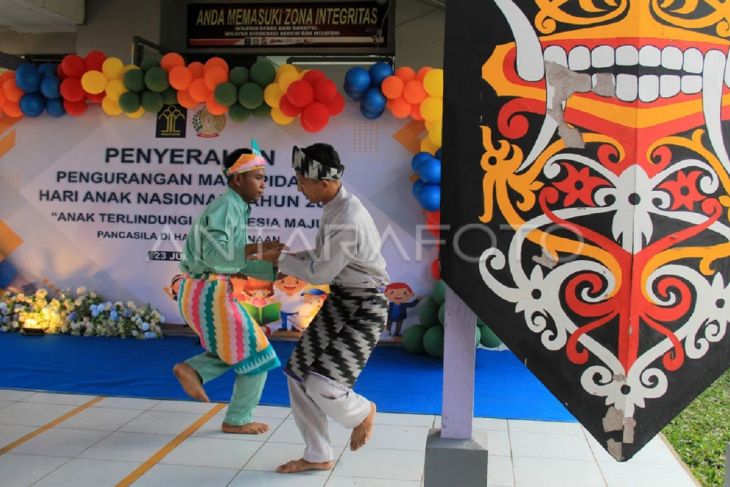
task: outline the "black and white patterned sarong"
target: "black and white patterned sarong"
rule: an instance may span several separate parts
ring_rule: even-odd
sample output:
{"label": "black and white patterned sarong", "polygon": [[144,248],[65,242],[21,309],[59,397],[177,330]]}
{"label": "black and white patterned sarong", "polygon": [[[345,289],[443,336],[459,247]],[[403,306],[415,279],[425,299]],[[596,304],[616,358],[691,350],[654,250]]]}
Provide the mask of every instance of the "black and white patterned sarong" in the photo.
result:
{"label": "black and white patterned sarong", "polygon": [[347,288],[331,286],[331,293],[314,319],[302,335],[288,362],[284,372],[301,382],[307,373],[316,373],[347,387],[352,388],[379,339],[387,320],[387,301],[383,293],[373,289]]}

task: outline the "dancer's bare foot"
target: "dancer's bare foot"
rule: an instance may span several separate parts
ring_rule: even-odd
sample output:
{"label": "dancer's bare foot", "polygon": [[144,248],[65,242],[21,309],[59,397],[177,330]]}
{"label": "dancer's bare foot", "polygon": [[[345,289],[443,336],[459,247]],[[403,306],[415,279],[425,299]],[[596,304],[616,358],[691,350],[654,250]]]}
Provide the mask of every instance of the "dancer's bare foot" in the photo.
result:
{"label": "dancer's bare foot", "polygon": [[173,372],[186,394],[197,401],[206,402],[210,402],[210,401],[202,385],[200,378],[195,370],[187,364],[183,363],[177,363],[173,368]]}
{"label": "dancer's bare foot", "polygon": [[265,433],[269,430],[269,426],[263,423],[253,422],[241,425],[234,425],[223,422],[221,427],[221,431],[225,433],[242,434],[261,434]]}
{"label": "dancer's bare foot", "polygon": [[354,428],[351,435],[350,446],[351,450],[354,451],[364,446],[371,437],[376,413],[376,404],[371,402],[371,409],[369,414],[358,426]]}
{"label": "dancer's bare foot", "polygon": [[334,466],[334,461],[324,462],[318,463],[309,462],[303,459],[294,460],[290,461],[285,464],[279,466],[276,471],[279,473],[293,473],[314,470],[331,470]]}

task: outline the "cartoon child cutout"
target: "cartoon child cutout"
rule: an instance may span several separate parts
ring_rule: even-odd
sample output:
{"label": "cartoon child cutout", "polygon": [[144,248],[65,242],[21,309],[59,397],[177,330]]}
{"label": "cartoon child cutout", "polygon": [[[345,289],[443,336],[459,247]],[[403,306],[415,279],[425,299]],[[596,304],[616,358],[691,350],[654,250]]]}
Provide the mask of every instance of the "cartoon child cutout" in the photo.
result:
{"label": "cartoon child cutout", "polygon": [[263,307],[270,303],[274,302],[272,284],[270,281],[265,281],[256,279],[249,277],[246,282],[246,293],[247,297],[246,301],[256,307]]}
{"label": "cartoon child cutout", "polygon": [[293,319],[299,314],[299,310],[303,303],[300,293],[308,284],[304,281],[299,279],[294,276],[279,274],[274,282],[274,293],[281,305],[280,313],[281,323],[279,331],[287,331],[290,327],[290,319],[292,327],[296,326]]}
{"label": "cartoon child cutout", "polygon": [[312,288],[301,293],[304,299],[304,303],[299,312],[298,327],[301,331],[307,328],[318,312],[327,297],[327,293],[317,288]]}
{"label": "cartoon child cutout", "polygon": [[388,315],[386,328],[392,337],[400,337],[402,325],[407,317],[407,309],[415,306],[421,301],[417,299],[410,301],[415,295],[408,284],[401,282],[396,282],[388,285],[385,290],[385,295],[388,301]]}

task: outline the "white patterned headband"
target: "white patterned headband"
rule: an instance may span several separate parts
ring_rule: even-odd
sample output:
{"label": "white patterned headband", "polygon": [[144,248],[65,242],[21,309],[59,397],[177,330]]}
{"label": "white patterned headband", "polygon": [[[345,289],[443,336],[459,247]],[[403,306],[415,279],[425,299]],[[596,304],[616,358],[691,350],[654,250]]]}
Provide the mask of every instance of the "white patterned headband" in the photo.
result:
{"label": "white patterned headband", "polygon": [[301,173],[305,178],[320,180],[336,180],[340,179],[345,169],[343,165],[336,167],[326,166],[318,161],[308,156],[298,147],[294,145],[292,155],[292,166],[296,172]]}

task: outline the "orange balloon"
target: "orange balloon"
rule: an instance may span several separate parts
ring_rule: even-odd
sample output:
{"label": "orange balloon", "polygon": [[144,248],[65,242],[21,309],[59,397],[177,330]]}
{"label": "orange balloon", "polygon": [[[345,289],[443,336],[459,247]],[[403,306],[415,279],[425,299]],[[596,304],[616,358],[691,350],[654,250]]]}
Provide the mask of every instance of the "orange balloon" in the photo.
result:
{"label": "orange balloon", "polygon": [[412,104],[419,104],[428,96],[423,86],[422,82],[414,79],[406,83],[404,87],[403,95],[406,100],[407,101]]}
{"label": "orange balloon", "polygon": [[208,97],[206,101],[206,108],[209,113],[213,115],[223,115],[228,111],[228,107],[217,102],[216,101],[213,92]]}
{"label": "orange balloon", "polygon": [[178,90],[186,90],[189,86],[193,79],[193,74],[190,69],[179,65],[172,68],[169,72],[169,80],[170,84],[174,89]]}
{"label": "orange balloon", "polygon": [[396,76],[389,76],[383,81],[381,85],[381,89],[385,97],[389,99],[396,99],[401,97],[403,93],[404,83],[402,79]]}
{"label": "orange balloon", "polygon": [[2,87],[3,83],[9,79],[13,78],[14,80],[15,76],[15,72],[13,71],[6,71],[1,74],[0,75],[0,88]]}
{"label": "orange balloon", "polygon": [[229,69],[227,62],[223,59],[219,57],[212,57],[205,62],[204,68],[206,72],[215,67],[221,67],[227,76]]}
{"label": "orange balloon", "polygon": [[5,95],[3,91],[0,88],[0,109],[3,107],[7,100]]}
{"label": "orange balloon", "polygon": [[416,75],[417,80],[422,82],[426,74],[433,69],[433,68],[429,66],[426,66],[419,69]]}
{"label": "orange balloon", "polygon": [[210,90],[214,90],[218,85],[227,81],[228,79],[228,75],[226,71],[222,68],[218,66],[214,66],[206,69],[204,76],[205,83]]}
{"label": "orange balloon", "polygon": [[190,109],[194,108],[200,102],[198,102],[192,98],[188,90],[182,90],[177,92],[177,99],[179,104],[184,107]]}
{"label": "orange balloon", "polygon": [[191,62],[187,67],[191,72],[193,74],[193,78],[202,78],[204,75],[205,69],[203,64],[199,62],[195,61],[196,62]]}
{"label": "orange balloon", "polygon": [[404,98],[399,98],[390,100],[391,104],[390,109],[392,114],[397,118],[407,118],[410,114],[411,116],[412,108],[411,104],[407,102]]}
{"label": "orange balloon", "polygon": [[13,72],[13,77],[6,80],[3,84],[2,88],[8,101],[13,102],[19,102],[20,99],[25,93],[17,86]]}
{"label": "orange balloon", "polygon": [[414,104],[413,106],[412,104],[411,116],[413,119],[419,121],[423,121],[424,119],[420,112],[420,105],[418,104]]}
{"label": "orange balloon", "polygon": [[412,68],[408,67],[399,67],[395,72],[395,76],[396,76],[402,79],[404,83],[405,83],[416,78],[416,73]]}
{"label": "orange balloon", "polygon": [[14,118],[21,118],[23,115],[18,102],[7,101],[1,110],[9,117]]}
{"label": "orange balloon", "polygon": [[170,72],[174,67],[179,66],[184,66],[185,64],[184,58],[178,53],[171,52],[166,54],[161,58],[160,65],[166,72]]}
{"label": "orange balloon", "polygon": [[206,101],[211,90],[210,91],[208,87],[203,79],[200,78],[192,80],[188,89],[190,95],[193,100],[200,103]]}

